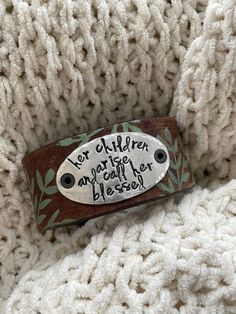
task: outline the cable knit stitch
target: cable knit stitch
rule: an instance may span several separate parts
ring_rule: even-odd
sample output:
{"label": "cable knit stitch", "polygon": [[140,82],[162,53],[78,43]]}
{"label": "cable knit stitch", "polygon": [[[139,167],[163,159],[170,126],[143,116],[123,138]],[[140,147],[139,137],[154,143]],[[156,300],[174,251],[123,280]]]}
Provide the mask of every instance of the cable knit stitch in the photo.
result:
{"label": "cable knit stitch", "polygon": [[[0,186],[0,298],[2,305],[0,312],[7,313],[150,313],[236,313],[235,270],[235,180],[226,185],[213,184],[212,191],[199,189],[188,195],[177,205],[171,200],[161,205],[153,204],[90,221],[81,229],[75,227],[46,232],[43,236],[37,232],[20,160],[25,153],[54,140],[117,122],[144,117],[165,115],[170,112],[176,116],[189,149],[195,172],[201,177],[204,169],[216,177],[236,176],[233,158],[235,145],[234,106],[235,97],[234,60],[234,15],[236,0],[120,0],[48,0],[0,0]],[[171,106],[174,91],[174,107]]]}

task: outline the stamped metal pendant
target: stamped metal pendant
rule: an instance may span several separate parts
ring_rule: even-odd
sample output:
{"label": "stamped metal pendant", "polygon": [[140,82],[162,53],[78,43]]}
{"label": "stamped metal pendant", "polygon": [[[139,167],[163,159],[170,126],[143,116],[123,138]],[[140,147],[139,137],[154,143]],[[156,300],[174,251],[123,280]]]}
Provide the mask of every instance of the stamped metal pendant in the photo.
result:
{"label": "stamped metal pendant", "polygon": [[95,205],[113,203],[134,197],[147,191],[159,182],[165,175],[169,167],[170,160],[167,148],[162,142],[154,137],[144,133],[132,132],[124,132],[120,133],[114,133],[97,138],[77,148],[68,156],[60,166],[57,172],[56,180],[59,191],[67,198],[76,202]]}

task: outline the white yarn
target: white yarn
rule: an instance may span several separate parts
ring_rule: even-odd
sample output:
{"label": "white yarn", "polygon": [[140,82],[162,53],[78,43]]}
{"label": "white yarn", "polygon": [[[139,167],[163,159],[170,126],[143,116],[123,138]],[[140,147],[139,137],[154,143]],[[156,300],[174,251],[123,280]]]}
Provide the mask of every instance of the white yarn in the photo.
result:
{"label": "white yarn", "polygon": [[236,99],[235,92],[236,70],[236,40],[235,33],[236,29],[234,12],[236,2],[233,0],[211,0],[208,5],[204,22],[203,34],[194,40],[191,44],[186,54],[181,73],[181,78],[178,84],[178,88],[175,95],[174,104],[172,111],[176,116],[180,126],[184,129],[185,142],[189,144],[189,151],[194,167],[200,175],[203,170],[207,169],[219,178],[224,178],[228,175],[235,178],[235,165],[234,167],[236,136],[236,109],[235,105]]}
{"label": "white yarn", "polygon": [[[78,229],[69,236],[65,231],[56,232],[57,244],[52,244],[49,239],[44,242],[46,254],[40,263],[25,275],[7,302],[6,307],[6,313],[111,313],[178,313],[236,313],[236,277],[235,266],[236,244],[236,219],[235,215],[236,179],[227,184],[220,187],[213,191],[198,189],[191,194],[186,195],[178,206],[171,200],[162,205],[150,205],[146,208],[135,210],[129,214],[121,213],[91,221],[82,228]],[[49,268],[50,261],[60,258],[59,262]],[[77,253],[67,255],[73,251]]]}
{"label": "white yarn", "polygon": [[[235,141],[234,110],[235,93],[234,80],[234,24],[233,12],[236,2],[231,0],[120,0],[48,0],[0,0],[0,246],[0,313],[124,313],[230,313],[236,313],[235,276],[235,180],[220,187],[214,187],[215,191],[199,189],[183,199],[179,206],[170,201],[161,205],[150,205],[90,221],[81,229],[75,227],[47,232],[44,236],[37,232],[20,160],[25,153],[54,140],[120,121],[168,114],[171,109],[172,96],[175,90],[174,106],[172,110],[183,130],[186,143],[190,144],[190,153],[194,168],[200,176],[206,168],[216,177],[236,176],[233,161]],[[225,159],[232,159],[231,164]]]}

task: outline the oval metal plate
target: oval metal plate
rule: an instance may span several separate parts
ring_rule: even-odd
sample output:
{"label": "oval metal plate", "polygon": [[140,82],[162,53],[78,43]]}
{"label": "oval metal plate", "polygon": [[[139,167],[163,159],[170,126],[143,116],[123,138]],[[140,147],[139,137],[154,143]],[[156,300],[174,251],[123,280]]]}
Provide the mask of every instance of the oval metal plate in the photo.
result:
{"label": "oval metal plate", "polygon": [[169,167],[170,162],[167,148],[163,143],[154,137],[144,133],[132,132],[123,132],[121,133],[114,133],[97,138],[75,149],[64,161],[60,166],[57,172],[56,180],[59,191],[67,198],[76,202],[95,205],[112,203],[117,202],[134,197],[147,191],[159,182],[165,175]]}

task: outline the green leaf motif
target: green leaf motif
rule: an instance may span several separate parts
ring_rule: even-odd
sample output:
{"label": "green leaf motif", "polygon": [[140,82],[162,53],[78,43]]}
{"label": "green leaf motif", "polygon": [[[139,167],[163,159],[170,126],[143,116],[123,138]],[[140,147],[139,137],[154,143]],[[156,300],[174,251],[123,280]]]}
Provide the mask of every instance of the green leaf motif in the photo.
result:
{"label": "green leaf motif", "polygon": [[53,186],[46,187],[45,192],[47,195],[52,195],[58,192],[58,189],[56,185],[51,185]]}
{"label": "green leaf motif", "polygon": [[179,165],[174,163],[171,159],[170,161],[170,167],[175,170],[177,170],[179,167]]}
{"label": "green leaf motif", "polygon": [[169,174],[171,179],[174,183],[178,185],[178,183],[179,183],[177,178],[171,170],[169,168],[168,173]]}
{"label": "green leaf motif", "polygon": [[177,169],[179,169],[181,167],[182,163],[182,154],[180,153],[178,157],[177,164]]}
{"label": "green leaf motif", "polygon": [[34,178],[32,178],[31,183],[29,189],[30,193],[33,194],[34,192]]}
{"label": "green leaf motif", "polygon": [[52,215],[49,220],[47,226],[48,228],[54,226],[52,225],[56,222],[55,221],[59,215],[60,214],[60,210],[58,208]]}
{"label": "green leaf motif", "polygon": [[85,132],[79,135],[75,138],[68,138],[61,140],[57,143],[57,145],[62,146],[69,146],[77,142],[80,142],[80,144],[79,146],[84,144],[88,142],[90,139],[92,137],[102,130],[103,130],[103,128],[99,128],[89,133]]}
{"label": "green leaf motif", "polygon": [[87,133],[83,133],[80,135],[80,139],[82,143],[79,145],[81,145],[88,142],[89,141],[89,137],[88,137]]}
{"label": "green leaf motif", "polygon": [[170,190],[169,186],[164,184],[161,182],[160,182],[156,185],[162,190],[168,192],[170,192]]}
{"label": "green leaf motif", "polygon": [[39,205],[39,210],[41,210],[45,208],[47,205],[48,207],[48,205],[51,201],[51,199],[45,199],[41,201]]}
{"label": "green leaf motif", "polygon": [[188,165],[188,160],[185,158],[184,157],[183,164],[183,165],[185,169]]}
{"label": "green leaf motif", "polygon": [[164,140],[161,136],[157,135],[156,138],[163,144],[167,147],[168,151],[171,151],[172,149],[168,143],[166,143],[168,142]]}
{"label": "green leaf motif", "polygon": [[45,185],[48,185],[53,179],[55,175],[55,171],[54,170],[50,168],[47,172],[45,178]]}
{"label": "green leaf motif", "polygon": [[171,144],[172,140],[171,134],[168,128],[166,127],[164,130],[164,134],[167,140],[168,140]]}
{"label": "green leaf motif", "polygon": [[112,126],[111,134],[112,133],[116,133],[117,131],[118,125],[116,124]]}
{"label": "green leaf motif", "polygon": [[73,223],[78,220],[76,219],[64,219],[56,224],[61,225],[63,225]]}
{"label": "green leaf motif", "polygon": [[38,207],[38,198],[36,194],[33,204],[33,208],[35,212],[36,212],[36,211]]}
{"label": "green leaf motif", "polygon": [[74,143],[74,140],[71,138],[67,138],[65,139],[64,139],[58,142],[57,144],[60,146],[68,146]]}
{"label": "green leaf motif", "polygon": [[168,178],[169,190],[170,193],[174,193],[175,191],[175,189],[172,182],[170,178]]}
{"label": "green leaf motif", "polygon": [[182,148],[182,144],[181,140],[179,136],[178,137],[174,139],[172,138],[170,130],[166,127],[164,130],[164,137],[166,140],[162,139],[159,135],[155,136],[166,145],[166,146],[173,157],[173,158],[170,159],[170,166],[168,170],[168,174],[169,176],[168,180],[168,184],[158,183],[157,186],[164,191],[169,192],[173,192],[182,190],[182,185],[183,183],[188,181],[190,177],[190,173],[184,171],[188,166],[188,161],[183,150],[179,149]]}
{"label": "green leaf motif", "polygon": [[103,130],[103,128],[99,128],[89,133],[89,139],[95,135],[99,132]]}
{"label": "green leaf motif", "polygon": [[178,139],[176,138],[174,142],[173,150],[175,154],[176,152],[177,154],[178,148]]}
{"label": "green leaf motif", "polygon": [[29,186],[30,182],[29,176],[26,170],[23,168],[26,178],[28,184]]}
{"label": "green leaf motif", "polygon": [[128,132],[128,122],[124,122],[123,124],[122,122],[122,127],[124,132]]}
{"label": "green leaf motif", "polygon": [[[36,219],[38,224],[41,224],[44,219],[46,219],[47,215],[43,214],[44,215],[39,215],[40,210],[41,210],[45,209],[52,200],[53,199],[43,199],[44,194],[51,195],[52,195],[58,192],[57,186],[55,185],[48,186],[53,180],[55,176],[55,172],[54,170],[50,168],[46,173],[45,178],[45,183],[44,185],[43,179],[41,175],[39,170],[37,168],[35,175],[36,178],[36,182],[34,177],[32,178],[30,186],[31,196],[32,194],[33,208],[34,210],[36,215]],[[39,189],[41,193],[36,195],[35,190],[35,181],[36,183],[37,182],[38,189]]]}
{"label": "green leaf motif", "polygon": [[[134,132],[138,132],[142,133],[143,132],[141,128],[140,128],[135,125],[129,123],[129,122],[125,122],[121,124],[123,132],[127,132],[131,131]],[[112,126],[111,134],[116,133],[118,128],[119,124],[116,124]],[[138,122],[137,120],[136,122]]]}
{"label": "green leaf motif", "polygon": [[36,174],[37,184],[41,192],[44,192],[44,187],[42,178],[40,173],[37,169],[36,172]]}
{"label": "green leaf motif", "polygon": [[181,178],[182,182],[187,182],[189,180],[190,174],[189,172],[184,172],[186,173],[183,173]]}
{"label": "green leaf motif", "polygon": [[160,135],[156,135],[156,138],[161,142],[163,142],[163,140],[161,136]]}
{"label": "green leaf motif", "polygon": [[138,127],[134,125],[129,124],[129,129],[134,132],[142,132],[140,133],[144,132]]}
{"label": "green leaf motif", "polygon": [[47,216],[48,215],[42,214],[44,215],[39,215],[37,218],[37,223],[38,225],[42,223],[45,219]]}
{"label": "green leaf motif", "polygon": [[180,135],[178,135],[178,142],[181,149],[184,154],[184,150],[185,152],[183,145],[183,144],[181,140]]}

